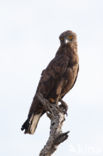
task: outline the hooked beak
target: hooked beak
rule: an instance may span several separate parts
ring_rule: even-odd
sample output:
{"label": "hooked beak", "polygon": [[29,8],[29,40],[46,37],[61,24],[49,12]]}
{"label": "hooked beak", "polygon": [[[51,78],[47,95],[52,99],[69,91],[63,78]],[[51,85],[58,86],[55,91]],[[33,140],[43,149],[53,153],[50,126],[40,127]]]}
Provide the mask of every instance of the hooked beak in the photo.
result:
{"label": "hooked beak", "polygon": [[68,44],[70,41],[67,39],[65,39],[64,42],[66,44]]}
{"label": "hooked beak", "polygon": [[61,40],[61,45],[65,45],[69,43],[70,42],[69,39],[65,38]]}

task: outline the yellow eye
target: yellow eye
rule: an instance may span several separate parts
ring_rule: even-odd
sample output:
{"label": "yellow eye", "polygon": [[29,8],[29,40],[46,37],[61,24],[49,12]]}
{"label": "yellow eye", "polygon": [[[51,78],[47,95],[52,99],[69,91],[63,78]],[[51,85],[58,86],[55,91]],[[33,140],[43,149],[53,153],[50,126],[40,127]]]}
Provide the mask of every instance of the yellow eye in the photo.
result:
{"label": "yellow eye", "polygon": [[63,36],[62,38],[61,36],[61,41],[64,40]]}
{"label": "yellow eye", "polygon": [[73,36],[71,35],[67,37],[69,38],[67,39],[72,40],[73,38]]}

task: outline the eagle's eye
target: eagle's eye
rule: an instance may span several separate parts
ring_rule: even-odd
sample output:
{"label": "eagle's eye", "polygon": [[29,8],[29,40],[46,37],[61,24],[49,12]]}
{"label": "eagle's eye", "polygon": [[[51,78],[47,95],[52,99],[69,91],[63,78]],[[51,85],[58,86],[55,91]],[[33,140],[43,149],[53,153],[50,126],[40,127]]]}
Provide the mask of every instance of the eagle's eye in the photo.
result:
{"label": "eagle's eye", "polygon": [[73,38],[72,34],[71,36],[70,34],[68,37],[69,40],[72,40]]}
{"label": "eagle's eye", "polygon": [[61,41],[65,40],[64,39],[64,37],[61,37]]}

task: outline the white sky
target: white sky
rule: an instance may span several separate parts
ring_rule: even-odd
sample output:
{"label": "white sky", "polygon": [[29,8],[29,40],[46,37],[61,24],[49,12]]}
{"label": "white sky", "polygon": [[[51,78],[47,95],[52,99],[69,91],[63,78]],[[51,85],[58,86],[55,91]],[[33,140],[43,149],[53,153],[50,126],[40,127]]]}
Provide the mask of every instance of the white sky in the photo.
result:
{"label": "white sky", "polygon": [[68,115],[63,128],[64,132],[70,130],[70,136],[68,140],[59,146],[58,150],[54,154],[54,156],[102,156],[103,154],[103,82],[103,43],[102,45],[103,37],[103,0],[71,0],[73,1],[65,0],[37,0],[1,0],[0,3],[0,96],[0,121],[1,125],[0,142],[0,155],[5,156],[38,156],[40,151],[45,143],[49,133],[49,119],[45,116],[41,119],[36,132],[34,135],[24,135],[20,130],[22,124],[25,120],[39,80],[41,71],[46,67],[49,62],[54,56],[59,46],[58,36],[64,31],[70,29],[77,33],[78,37],[78,51],[80,59],[80,70],[78,79],[76,84],[70,93],[66,95],[65,100],[69,105]]}

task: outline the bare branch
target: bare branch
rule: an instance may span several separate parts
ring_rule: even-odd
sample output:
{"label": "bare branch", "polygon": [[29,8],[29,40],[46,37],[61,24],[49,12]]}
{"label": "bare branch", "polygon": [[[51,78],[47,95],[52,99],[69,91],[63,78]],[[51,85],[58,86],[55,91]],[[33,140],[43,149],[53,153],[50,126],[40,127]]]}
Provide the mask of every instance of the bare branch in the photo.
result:
{"label": "bare branch", "polygon": [[51,156],[56,150],[58,145],[63,142],[68,138],[68,135],[69,131],[65,133],[62,133],[62,126],[65,119],[65,114],[67,113],[67,109],[66,104],[64,101],[61,101],[61,105],[52,104],[39,93],[37,96],[40,101],[42,104],[47,113],[47,115],[50,119],[51,121],[50,131],[50,135],[45,146],[44,147],[41,151],[39,156]]}

